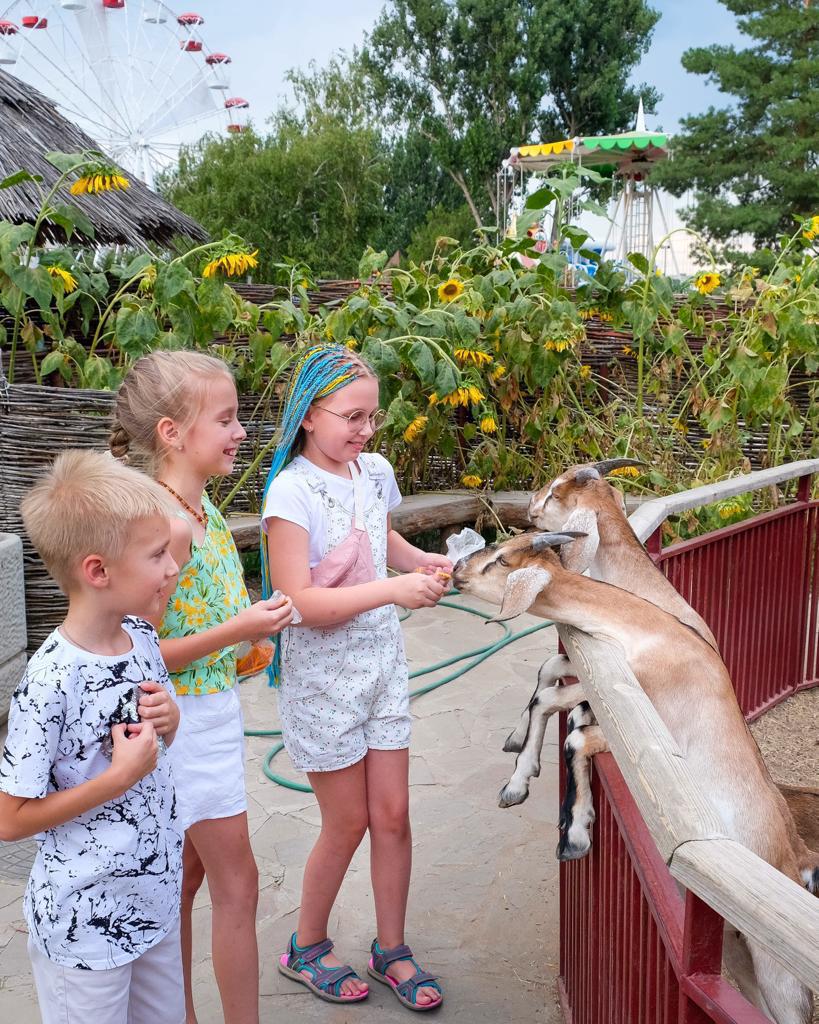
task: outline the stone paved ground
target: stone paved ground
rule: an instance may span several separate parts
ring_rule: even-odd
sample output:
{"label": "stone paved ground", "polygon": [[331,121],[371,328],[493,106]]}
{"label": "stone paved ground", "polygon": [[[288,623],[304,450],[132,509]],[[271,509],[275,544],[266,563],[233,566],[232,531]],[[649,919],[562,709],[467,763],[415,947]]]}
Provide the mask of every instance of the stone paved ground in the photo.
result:
{"label": "stone paved ground", "polygon": [[[499,810],[495,794],[512,769],[513,757],[500,751],[504,739],[529,696],[544,652],[555,646],[553,629],[522,639],[460,679],[412,703],[415,718],[411,765],[411,792],[414,833],[414,869],[407,937],[428,968],[440,974],[446,989],[446,1005],[435,1017],[441,1021],[498,1024],[556,1024],[560,1019],[554,998],[557,952],[557,863],[556,722],[551,722],[544,749],[543,777],[535,782],[532,797],[518,809]],[[409,1019],[390,992],[376,983],[366,1004],[347,1008],[322,1003],[275,971],[274,954],[283,950],[296,921],[303,864],[318,831],[318,812],[312,796],[278,787],[264,777],[261,764],[273,741],[248,739],[247,779],[252,839],[261,874],[258,930],[262,962],[261,1019],[332,1023]],[[24,883],[6,863],[0,843],[0,1020],[24,1024],[38,1020],[28,965],[20,903]],[[404,625],[412,669],[481,645],[499,635],[499,627],[453,609],[416,612]],[[366,840],[343,886],[330,928],[341,953],[363,972],[374,928]],[[206,890],[195,908],[195,984],[200,1024],[217,1024],[222,1016],[210,963],[210,911]],[[259,677],[241,685],[247,728],[276,728],[275,699]],[[275,760],[276,770],[296,779],[284,754]],[[538,620],[523,616],[512,624],[520,630]]]}

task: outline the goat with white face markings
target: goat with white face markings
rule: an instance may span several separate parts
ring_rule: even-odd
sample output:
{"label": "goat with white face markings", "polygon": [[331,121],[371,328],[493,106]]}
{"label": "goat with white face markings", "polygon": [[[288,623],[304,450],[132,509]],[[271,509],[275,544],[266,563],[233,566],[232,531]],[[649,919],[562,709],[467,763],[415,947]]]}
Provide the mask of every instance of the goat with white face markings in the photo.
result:
{"label": "goat with white face markings", "polygon": [[[528,518],[542,530],[583,531],[585,536],[561,547],[560,554],[562,566],[622,588],[664,609],[702,636],[717,651],[717,642],[704,620],[691,608],[646,553],[627,520],[622,494],[603,477],[620,468],[643,465],[635,460],[619,458],[571,467],[531,497]],[[539,766],[540,750],[549,717],[556,711],[570,709],[584,698],[581,683],[558,687],[557,680],[573,673],[567,658],[559,656],[548,661],[541,667],[535,692],[517,727],[507,739],[504,749],[521,752],[512,779],[502,788],[499,800],[502,807],[521,802],[528,795],[530,769]],[[819,894],[819,854],[802,827],[794,844],[802,882],[813,892]],[[597,738],[586,747],[573,740],[563,753],[576,775],[587,771],[591,749],[599,752]],[[780,811],[787,816],[799,810],[806,799],[805,792],[782,787]],[[582,856],[589,844],[562,842],[558,853],[560,857]],[[571,806],[563,809],[562,820],[572,822]],[[576,780],[575,789],[581,789],[583,784]]]}
{"label": "goat with white face markings", "polygon": [[[630,667],[677,744],[692,774],[722,822],[727,836],[738,841],[797,883],[801,882],[795,851],[796,837],[793,822],[765,766],[739,708],[729,675],[716,650],[698,633],[666,611],[626,591],[564,569],[553,548],[569,541],[564,534],[524,534],[470,555],[456,564],[452,583],[464,593],[501,605],[500,622],[527,611],[621,644]],[[768,1010],[777,1024],[808,1024],[812,1002],[811,993],[755,943],[748,942],[756,977]],[[588,725],[577,730],[590,748],[604,741],[600,727]],[[581,813],[588,813],[589,801],[577,801]]]}

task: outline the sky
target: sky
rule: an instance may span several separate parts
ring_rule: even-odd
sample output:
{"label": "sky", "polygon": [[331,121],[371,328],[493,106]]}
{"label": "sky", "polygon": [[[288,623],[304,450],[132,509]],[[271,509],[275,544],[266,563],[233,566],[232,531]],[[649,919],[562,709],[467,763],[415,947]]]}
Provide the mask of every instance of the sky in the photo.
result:
{"label": "sky", "polygon": [[[321,66],[335,51],[359,46],[384,5],[383,0],[356,0],[342,5],[336,0],[313,0],[299,3],[270,0],[188,0],[206,20],[202,33],[208,47],[229,53],[233,59],[231,92],[250,100],[252,120],[261,125],[288,93],[284,75],[288,67],[305,67],[312,59]],[[673,132],[680,118],[726,102],[723,96],[700,76],[687,74],[679,62],[684,49],[699,45],[743,43],[733,15],[716,0],[653,0],[652,6],[661,13],[648,53],[634,72],[633,81],[653,84],[663,95],[656,116],[648,116],[648,127]]]}

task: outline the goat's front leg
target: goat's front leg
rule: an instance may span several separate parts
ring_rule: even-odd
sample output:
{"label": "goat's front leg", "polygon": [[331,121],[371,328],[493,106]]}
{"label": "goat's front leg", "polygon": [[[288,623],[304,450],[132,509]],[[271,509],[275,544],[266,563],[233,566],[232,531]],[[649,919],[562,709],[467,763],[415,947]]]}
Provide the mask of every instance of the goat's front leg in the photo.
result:
{"label": "goat's front leg", "polygon": [[569,710],[583,701],[583,689],[580,683],[567,686],[554,686],[545,688],[535,695],[531,709],[529,724],[524,745],[516,760],[515,769],[508,783],[503,786],[499,795],[499,807],[508,807],[522,803],[529,795],[529,779],[539,776],[541,753],[548,721],[554,712]]}
{"label": "goat's front leg", "polygon": [[589,828],[595,819],[591,790],[589,761],[595,754],[609,750],[604,734],[599,725],[578,725],[569,733],[564,744],[564,758],[567,770],[567,788],[559,819],[560,838],[555,856],[560,860],[579,859],[587,853],[591,844]]}
{"label": "goat's front leg", "polygon": [[[526,744],[531,722],[531,715],[536,704],[541,691],[548,687],[553,687],[559,679],[572,674],[572,668],[567,656],[561,654],[552,657],[542,664],[539,670],[537,684],[529,703],[522,713],[517,727],[510,733],[505,742],[503,748],[504,752],[511,752],[520,753]],[[570,704],[555,706],[548,712],[549,716],[554,710],[567,710],[575,706],[583,698],[582,694]],[[561,687],[564,691],[576,691],[581,684],[575,686]]]}

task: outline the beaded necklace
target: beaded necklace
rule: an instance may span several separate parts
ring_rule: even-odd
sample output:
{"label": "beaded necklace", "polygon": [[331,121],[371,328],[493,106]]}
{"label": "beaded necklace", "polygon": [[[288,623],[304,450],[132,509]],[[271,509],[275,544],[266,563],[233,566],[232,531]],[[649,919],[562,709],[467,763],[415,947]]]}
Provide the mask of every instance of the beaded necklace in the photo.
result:
{"label": "beaded necklace", "polygon": [[175,497],[185,510],[190,514],[206,529],[208,524],[208,514],[204,511],[200,514],[179,494],[175,490],[162,480],[156,480],[159,484]]}

